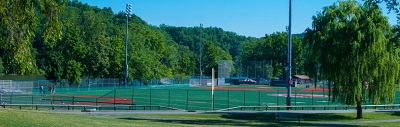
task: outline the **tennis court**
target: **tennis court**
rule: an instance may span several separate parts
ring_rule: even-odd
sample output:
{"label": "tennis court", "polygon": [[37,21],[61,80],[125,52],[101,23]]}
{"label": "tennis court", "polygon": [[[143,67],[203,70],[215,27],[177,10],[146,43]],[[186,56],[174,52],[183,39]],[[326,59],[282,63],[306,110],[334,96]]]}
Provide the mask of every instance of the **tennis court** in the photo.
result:
{"label": "tennis court", "polygon": [[[238,106],[286,106],[286,88],[282,87],[273,87],[258,85],[250,85],[238,86],[234,85],[230,86],[223,86],[215,87],[214,94],[214,99],[212,99],[212,94],[211,87],[191,87],[182,84],[177,86],[169,85],[171,86],[147,87],[123,87],[81,88],[57,88],[56,94],[39,94],[37,89],[33,90],[32,94],[2,94],[0,99],[1,103],[14,104],[54,104],[77,105],[149,105],[147,106],[157,105],[186,110],[214,110],[225,109]],[[300,106],[331,105],[342,105],[340,103],[328,101],[327,95],[328,93],[326,89],[318,88],[292,88],[291,106]],[[400,104],[400,92],[397,90],[395,104]],[[363,104],[372,104],[367,101]]]}

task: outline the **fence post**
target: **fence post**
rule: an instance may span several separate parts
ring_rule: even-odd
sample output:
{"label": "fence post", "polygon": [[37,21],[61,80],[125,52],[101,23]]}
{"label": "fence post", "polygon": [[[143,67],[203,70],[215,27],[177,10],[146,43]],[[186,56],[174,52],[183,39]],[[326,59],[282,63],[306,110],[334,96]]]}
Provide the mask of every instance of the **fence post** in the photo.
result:
{"label": "fence post", "polygon": [[189,98],[188,100],[189,93],[188,95],[188,89],[187,91],[187,95],[186,98],[187,96],[186,103],[186,110],[188,110],[188,102]]}
{"label": "fence post", "polygon": [[277,100],[276,102],[278,107],[279,103],[279,90],[277,90],[277,95],[276,93]]}
{"label": "fence post", "polygon": [[133,100],[134,102],[133,97],[135,93],[135,89],[133,87],[132,89],[132,106],[133,104]]}
{"label": "fence post", "polygon": [[[74,103],[74,98],[76,97],[72,96],[72,105],[74,105],[75,101]],[[74,106],[72,106],[72,110],[74,110]]]}
{"label": "fence post", "polygon": [[215,98],[214,99],[215,95],[213,94],[211,95],[213,96],[212,99],[213,97],[212,102],[213,106],[212,104],[212,109],[214,112],[215,106],[215,100],[214,102]]}
{"label": "fence post", "polygon": [[243,102],[243,106],[247,105],[246,104],[245,91],[244,89],[243,92],[243,97],[244,101]]}
{"label": "fence post", "polygon": [[[33,110],[33,105],[34,95],[31,96],[31,102],[32,108]],[[0,102],[1,102],[1,101],[0,100]]]}
{"label": "fence post", "polygon": [[312,90],[312,106],[314,106],[313,103],[314,103],[313,98],[313,94],[314,92]]}
{"label": "fence post", "polygon": [[116,88],[114,88],[114,110],[116,110],[116,99],[115,101],[116,97]]}
{"label": "fence post", "polygon": [[24,96],[26,101],[25,103],[28,104],[29,101],[27,101],[31,98],[27,96]]}
{"label": "fence post", "polygon": [[227,108],[229,108],[229,102],[230,90],[228,90],[227,99]]}
{"label": "fence post", "polygon": [[170,89],[168,89],[168,107],[170,107]]}
{"label": "fence post", "polygon": [[51,104],[55,103],[54,102],[54,96],[53,94]]}
{"label": "fence post", "polygon": [[261,106],[260,91],[261,90],[258,90],[258,94],[259,106]]}
{"label": "fence post", "polygon": [[152,89],[150,89],[149,92],[149,96],[150,102],[149,100],[150,105],[149,103],[150,107],[150,111],[152,109],[151,104],[152,106]]}
{"label": "fence post", "polygon": [[[297,105],[297,90],[295,90],[295,105],[296,107]],[[295,111],[297,108],[295,107]]]}
{"label": "fence post", "polygon": [[[330,101],[329,96],[327,102],[329,107],[330,104]],[[329,109],[329,108],[328,107],[328,109]]]}
{"label": "fence post", "polygon": [[43,104],[43,94],[41,94],[41,96],[40,103]]}

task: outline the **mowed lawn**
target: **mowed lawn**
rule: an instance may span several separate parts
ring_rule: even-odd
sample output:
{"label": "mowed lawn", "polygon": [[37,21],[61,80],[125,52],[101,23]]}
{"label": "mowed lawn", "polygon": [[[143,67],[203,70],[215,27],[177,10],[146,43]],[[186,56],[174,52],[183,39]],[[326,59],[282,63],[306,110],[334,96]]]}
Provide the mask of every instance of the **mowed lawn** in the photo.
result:
{"label": "mowed lawn", "polygon": [[[46,111],[24,110],[5,108],[0,108],[0,126],[5,127],[51,127],[55,126],[60,127],[68,127],[72,126],[79,127],[92,127],[123,126],[158,127],[181,126],[242,126],[258,127],[265,126],[399,126],[400,114],[399,112],[394,112],[364,113],[364,119],[354,119],[356,114],[354,113],[332,114],[305,114],[303,120],[299,123],[296,121],[283,121],[279,122],[275,119],[274,114],[135,114],[113,115],[97,115],[62,113],[57,113]],[[384,121],[386,120],[398,120],[396,121]]]}

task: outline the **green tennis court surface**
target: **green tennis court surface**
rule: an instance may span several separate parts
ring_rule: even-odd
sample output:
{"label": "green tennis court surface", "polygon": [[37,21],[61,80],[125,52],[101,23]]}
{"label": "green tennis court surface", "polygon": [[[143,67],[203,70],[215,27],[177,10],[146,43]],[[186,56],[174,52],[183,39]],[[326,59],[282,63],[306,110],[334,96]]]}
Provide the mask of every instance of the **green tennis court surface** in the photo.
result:
{"label": "green tennis court surface", "polygon": [[[165,87],[145,87],[127,88],[123,87],[81,88],[57,88],[55,94],[39,94],[34,88],[33,94],[13,95],[1,95],[1,102],[9,104],[50,104],[91,105],[116,105],[120,104],[129,105],[158,105],[181,109],[188,110],[216,110],[229,108],[239,106],[285,106],[287,93],[286,88],[282,87],[275,87],[253,85],[249,86],[226,86],[216,87],[214,91],[214,99],[212,99],[212,94],[211,87]],[[328,101],[327,94],[328,94],[327,89],[317,88],[318,89],[310,88],[293,88],[291,94],[291,106],[303,106],[307,105],[311,106],[320,105],[341,105],[340,103]],[[397,90],[395,104],[399,104],[400,98],[400,92]],[[367,101],[363,104],[372,104]]]}

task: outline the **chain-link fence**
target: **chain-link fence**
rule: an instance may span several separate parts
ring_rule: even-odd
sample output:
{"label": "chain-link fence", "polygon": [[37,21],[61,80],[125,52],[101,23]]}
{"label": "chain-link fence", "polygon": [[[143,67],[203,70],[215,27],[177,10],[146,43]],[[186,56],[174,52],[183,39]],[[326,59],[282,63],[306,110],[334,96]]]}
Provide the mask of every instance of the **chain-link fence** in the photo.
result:
{"label": "chain-link fence", "polygon": [[34,82],[30,81],[20,81],[4,80],[0,80],[0,94],[31,94]]}
{"label": "chain-link fence", "polygon": [[[194,89],[184,88],[186,89],[174,89],[117,89],[105,91],[100,91],[80,92],[65,94],[35,94],[27,95],[5,94],[0,94],[0,100],[1,104],[48,104],[71,105],[136,105],[161,106],[170,107],[170,109],[197,110],[218,110],[241,106],[286,106],[286,90],[240,90],[236,88],[230,88],[233,90],[215,90],[213,96],[211,90],[206,88]],[[292,90],[291,106],[343,106],[342,104],[329,101],[327,97],[327,93],[322,91],[316,91]],[[400,93],[398,90],[396,94],[395,104],[400,104]],[[370,101],[366,100],[362,105],[372,105]]]}
{"label": "chain-link fence", "polygon": [[123,79],[117,78],[110,78],[88,79],[82,79],[79,83],[73,84],[69,84],[68,80],[61,80],[56,82],[49,80],[41,80],[33,81],[33,88],[30,89],[31,92],[36,93],[41,93],[40,87],[43,87],[43,93],[49,93],[53,92],[58,93],[75,92],[82,91],[89,91],[108,90],[112,90],[118,88],[127,88],[125,89],[134,88],[150,88],[181,87],[185,87],[189,86],[190,77],[171,77],[169,78],[164,78],[153,80],[146,81],[132,80],[126,85],[124,84]]}
{"label": "chain-link fence", "polygon": [[272,62],[270,61],[242,61],[237,63],[239,64],[237,65],[236,66],[237,70],[235,75],[238,77],[247,77],[253,79],[258,79],[262,78],[267,79],[271,79],[273,75],[274,68],[272,66]]}

